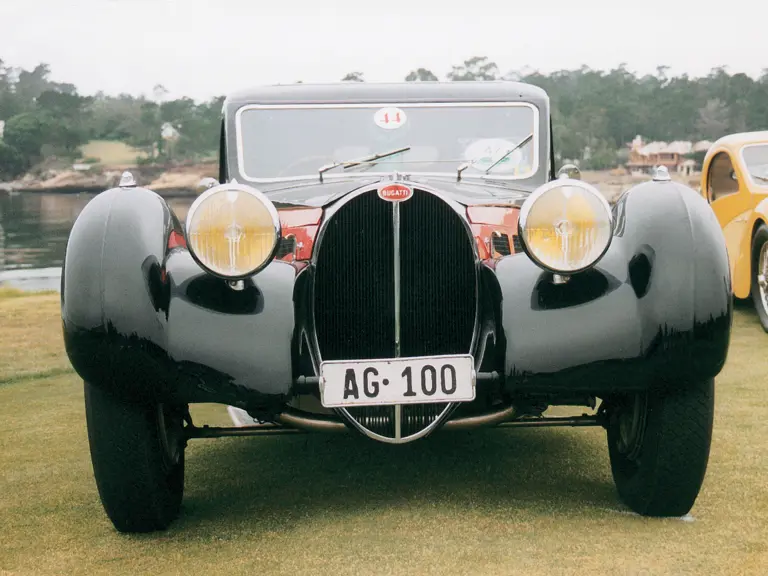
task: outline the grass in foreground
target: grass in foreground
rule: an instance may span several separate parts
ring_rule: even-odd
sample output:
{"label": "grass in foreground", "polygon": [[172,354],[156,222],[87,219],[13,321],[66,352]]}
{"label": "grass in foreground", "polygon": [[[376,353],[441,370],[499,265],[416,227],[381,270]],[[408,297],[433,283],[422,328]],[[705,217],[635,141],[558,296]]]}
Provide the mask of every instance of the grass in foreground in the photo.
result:
{"label": "grass in foreground", "polygon": [[60,314],[60,302],[58,294],[38,294],[32,295],[10,288],[0,288],[0,385],[13,381],[73,372],[70,364],[64,352]]}
{"label": "grass in foreground", "polygon": [[[67,365],[61,344],[57,296],[0,300],[0,363],[7,382],[0,387],[0,467],[5,481],[0,496],[0,574],[142,573],[217,574],[651,574],[763,574],[768,564],[768,354],[768,341],[750,308],[737,309],[730,359],[718,382],[715,430],[709,469],[702,492],[692,512],[693,521],[648,519],[632,514],[619,503],[611,479],[603,431],[594,429],[506,430],[438,434],[427,440],[399,447],[378,444],[362,438],[329,436],[204,440],[190,442],[184,511],[168,532],[129,537],[115,532],[102,510],[93,479],[87,443],[81,384],[74,373],[44,378],[35,376]],[[198,406],[194,412],[212,422],[225,421],[222,407]]]}
{"label": "grass in foreground", "polygon": [[33,294],[24,291],[19,289],[7,286],[0,285],[0,300],[23,297],[28,297],[31,295],[50,295],[56,293],[50,291],[40,292]]}

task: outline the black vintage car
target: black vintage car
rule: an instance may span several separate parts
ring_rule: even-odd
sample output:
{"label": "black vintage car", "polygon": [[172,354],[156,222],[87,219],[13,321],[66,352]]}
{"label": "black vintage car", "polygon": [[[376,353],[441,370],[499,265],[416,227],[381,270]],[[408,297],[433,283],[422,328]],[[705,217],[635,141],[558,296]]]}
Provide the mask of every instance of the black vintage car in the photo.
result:
{"label": "black vintage car", "polygon": [[[185,445],[191,437],[349,431],[395,444],[477,427],[481,426],[605,426],[612,469],[620,497],[634,512],[655,516],[683,515],[693,506],[705,475],[712,431],[714,380],[726,361],[732,318],[730,275],[723,234],[705,199],[659,170],[653,179],[627,190],[611,205],[569,165],[556,172],[548,95],[538,87],[509,81],[385,84],[352,83],[266,87],[228,96],[222,110],[219,181],[210,181],[189,210],[184,227],[160,195],[138,186],[127,172],[119,186],[99,194],[83,210],[70,233],[62,279],[62,318],[67,354],[85,382],[86,414],[93,466],[102,502],[118,531],[163,530],[179,513],[183,490]],[[235,425],[226,429],[193,424],[187,406],[200,402],[228,404]],[[555,418],[544,411],[558,405],[591,407],[584,416]]]}

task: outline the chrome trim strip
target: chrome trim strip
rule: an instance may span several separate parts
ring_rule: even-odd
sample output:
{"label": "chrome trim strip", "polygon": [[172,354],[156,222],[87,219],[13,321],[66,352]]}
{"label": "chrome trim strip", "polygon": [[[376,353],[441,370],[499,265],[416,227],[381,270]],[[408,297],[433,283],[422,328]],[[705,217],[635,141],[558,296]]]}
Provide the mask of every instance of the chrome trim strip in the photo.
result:
{"label": "chrome trim strip", "polygon": [[[235,113],[235,136],[237,152],[238,172],[246,181],[257,183],[279,182],[285,181],[286,177],[274,178],[259,178],[246,175],[244,168],[244,149],[242,125],[242,114],[248,110],[261,109],[288,109],[329,108],[333,109],[350,108],[379,108],[384,107],[417,108],[475,107],[479,108],[496,107],[526,107],[532,109],[533,119],[533,158],[530,172],[522,176],[507,176],[482,174],[476,176],[471,174],[463,177],[505,181],[525,180],[534,176],[540,168],[539,145],[540,129],[539,131],[540,113],[539,107],[530,102],[481,102],[463,101],[461,102],[416,102],[406,103],[388,102],[366,103],[300,104],[249,104],[241,106]],[[456,171],[448,172],[409,172],[414,175],[425,176],[444,176],[455,177]],[[390,175],[391,171],[385,172],[361,172],[361,176],[385,176]],[[326,174],[323,178],[342,178],[349,177],[351,173],[334,175]],[[307,179],[318,180],[317,173],[306,175]],[[300,179],[304,176],[292,176],[288,180]]]}
{"label": "chrome trim strip", "polygon": [[507,406],[487,413],[459,418],[446,422],[442,429],[449,430],[468,430],[484,426],[492,426],[497,425],[503,422],[515,419],[517,415],[517,410],[515,406]]}
{"label": "chrome trim strip", "polygon": [[393,202],[393,237],[394,293],[394,316],[395,358],[400,357],[401,343],[401,280],[400,276],[401,270],[400,243],[400,202]]}
{"label": "chrome trim strip", "polygon": [[348,429],[343,422],[320,417],[314,417],[307,413],[303,413],[294,409],[289,409],[276,416],[276,420],[282,425],[300,429],[318,432],[343,432]]}
{"label": "chrome trim strip", "polygon": [[387,107],[410,108],[477,107],[529,107],[533,109],[539,108],[530,102],[490,101],[462,101],[440,102],[412,102],[408,103],[384,102],[351,103],[299,103],[277,104],[247,104],[242,106],[236,111],[236,115],[251,109],[292,109],[325,108],[337,109],[342,108],[376,108]]}
{"label": "chrome trim strip", "polygon": [[[401,356],[401,280],[400,276],[401,270],[400,243],[400,201],[395,201],[392,205],[393,235],[393,264],[394,268],[393,272],[394,284],[394,322],[395,356],[397,358]],[[395,440],[401,440],[402,406],[398,404],[394,408],[395,430]]]}
{"label": "chrome trim strip", "polygon": [[[342,422],[333,420],[294,409],[289,409],[277,415],[276,420],[279,424],[298,429],[316,432],[345,432],[349,428]],[[493,426],[516,419],[518,414],[515,406],[504,406],[485,413],[458,418],[445,423],[442,429],[452,431],[473,429],[486,426]],[[251,425],[246,427],[255,427]]]}
{"label": "chrome trim strip", "polygon": [[[479,369],[483,357],[475,354],[480,334],[479,274],[482,263],[474,236],[463,205],[443,195],[440,191],[429,185],[409,181],[407,177],[396,178],[396,174],[390,183],[401,183],[413,188],[436,196],[451,207],[463,223],[475,260],[475,314],[474,327],[469,352],[475,359],[475,369]],[[361,424],[344,408],[336,408],[339,414],[365,436],[381,442],[393,444],[402,444],[416,440],[426,436],[443,424],[458,407],[458,403],[449,403],[440,415],[428,426],[413,435],[399,438],[389,438],[370,431]],[[362,194],[376,193],[380,182],[372,185],[363,187],[345,196],[326,209],[317,234],[310,262],[311,270],[316,269],[317,259],[324,235],[331,220],[342,207]],[[310,292],[310,314],[312,326],[309,336],[310,353],[316,377],[320,375],[320,365],[322,361],[315,323],[315,281],[313,277]]]}

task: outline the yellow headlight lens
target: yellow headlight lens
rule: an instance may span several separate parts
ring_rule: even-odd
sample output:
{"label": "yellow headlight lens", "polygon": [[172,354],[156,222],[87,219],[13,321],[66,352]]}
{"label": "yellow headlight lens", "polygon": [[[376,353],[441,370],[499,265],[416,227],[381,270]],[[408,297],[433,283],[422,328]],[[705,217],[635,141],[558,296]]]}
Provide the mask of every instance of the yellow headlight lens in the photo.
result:
{"label": "yellow headlight lens", "polygon": [[577,180],[557,180],[540,187],[524,203],[520,216],[520,232],[528,255],[540,266],[556,272],[574,272],[582,270],[596,263],[606,251],[612,238],[612,216],[609,205],[599,191],[587,184]]}
{"label": "yellow headlight lens", "polygon": [[224,184],[205,191],[191,206],[187,218],[186,234],[188,247],[193,255],[201,265],[214,274],[230,278],[240,278],[253,274],[267,264],[274,251],[275,246],[280,236],[280,223],[277,211],[269,200],[254,188],[238,184]]}

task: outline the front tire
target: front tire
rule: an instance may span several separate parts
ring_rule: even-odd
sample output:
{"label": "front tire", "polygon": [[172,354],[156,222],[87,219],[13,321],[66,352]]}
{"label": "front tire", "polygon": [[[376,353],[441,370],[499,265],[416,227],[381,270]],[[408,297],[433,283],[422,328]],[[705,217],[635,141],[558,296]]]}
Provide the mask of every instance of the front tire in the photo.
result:
{"label": "front tire", "polygon": [[714,410],[714,379],[674,389],[655,390],[615,401],[609,410],[607,432],[612,473],[620,497],[633,511],[646,516],[683,516],[690,511],[699,493],[706,471],[710,449]]}
{"label": "front tire", "polygon": [[160,404],[151,405],[127,402],[95,385],[86,382],[84,389],[87,426],[93,469],[101,501],[108,516],[119,532],[147,532],[166,529],[179,513],[183,494],[185,441],[183,423],[186,407],[172,407]]}
{"label": "front tire", "polygon": [[751,297],[759,319],[764,331],[768,332],[768,228],[765,224],[761,224],[755,232],[752,243],[751,262]]}

